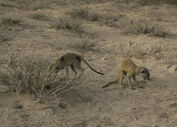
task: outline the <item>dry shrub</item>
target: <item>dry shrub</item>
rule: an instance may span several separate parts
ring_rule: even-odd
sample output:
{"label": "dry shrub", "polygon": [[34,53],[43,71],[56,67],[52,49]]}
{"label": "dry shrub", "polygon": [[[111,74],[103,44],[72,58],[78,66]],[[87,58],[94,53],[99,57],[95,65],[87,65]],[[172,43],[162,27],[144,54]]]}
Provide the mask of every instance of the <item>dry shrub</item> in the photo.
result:
{"label": "dry shrub", "polygon": [[116,15],[117,16],[108,13],[106,14],[102,14],[102,16],[99,20],[100,25],[101,24],[104,24],[110,27],[118,27],[118,21],[124,16],[122,14]]}
{"label": "dry shrub", "polygon": [[69,48],[76,50],[76,51],[85,52],[92,51],[96,51],[95,46],[95,42],[87,38],[76,38],[75,40],[70,43],[67,43],[66,48],[69,49],[67,48],[71,49]]}
{"label": "dry shrub", "polygon": [[164,29],[162,26],[155,24],[142,20],[137,20],[139,21],[131,21],[128,23],[123,24],[121,28],[123,29],[125,33],[134,34],[147,34],[151,36],[161,37],[165,37],[169,35]]}
{"label": "dry shrub", "polygon": [[0,27],[0,45],[3,44],[8,41],[12,39],[14,35],[8,30],[1,26]]}
{"label": "dry shrub", "polygon": [[42,59],[42,58],[30,55],[24,56],[26,55],[12,55],[10,58],[8,64],[7,62],[8,67],[6,67],[6,71],[1,72],[0,76],[0,80],[3,84],[8,86],[11,90],[18,93],[18,94],[22,93],[26,93],[35,95],[37,97],[43,98],[50,96],[50,97],[57,94],[60,94],[66,90],[69,89],[75,85],[74,81],[71,83],[67,83],[65,79],[56,75],[51,72],[49,72],[48,67],[50,64],[49,60]]}
{"label": "dry shrub", "polygon": [[128,4],[134,0],[116,0],[117,3],[124,3]]}
{"label": "dry shrub", "polygon": [[20,26],[21,24],[19,23],[23,22],[17,17],[3,16],[5,17],[1,17],[0,20],[0,44],[4,44],[2,43],[9,41],[13,38],[15,37],[16,33],[20,28],[21,30]]}
{"label": "dry shrub", "polygon": [[61,29],[66,30],[71,32],[76,33],[79,35],[81,35],[85,32],[84,31],[82,27],[82,24],[79,20],[68,17],[64,17],[60,18],[55,22],[56,23],[51,26],[57,29],[57,30]]}
{"label": "dry shrub", "polygon": [[72,11],[68,12],[71,16],[73,18],[78,18],[85,19],[89,21],[98,21],[100,17],[101,16],[96,13],[92,12],[91,12],[86,8],[81,8],[77,9],[73,9]]}
{"label": "dry shrub", "polygon": [[75,19],[76,18],[84,19],[90,21],[96,21],[102,23],[100,24],[104,24],[108,26],[116,26],[116,22],[122,17],[122,15],[116,16],[110,14],[106,14],[96,13],[92,11],[91,11],[87,8],[80,8],[78,9],[74,9],[67,13],[71,15],[71,17]]}
{"label": "dry shrub", "polygon": [[1,2],[0,5],[2,7],[7,7],[12,8],[16,6],[11,2],[7,1],[3,2]]}
{"label": "dry shrub", "polygon": [[162,47],[160,43],[154,42],[147,42],[143,41],[145,42],[129,42],[128,46],[122,45],[120,46],[122,50],[123,56],[126,56],[135,58],[140,59],[146,56],[156,56],[156,55],[161,53],[162,51],[167,50],[163,47]]}
{"label": "dry shrub", "polygon": [[51,1],[49,0],[13,0],[14,5],[15,3],[16,8],[26,10],[35,10],[39,9],[48,8]]}
{"label": "dry shrub", "polygon": [[0,25],[3,26],[16,26],[21,24],[19,23],[23,22],[18,18],[5,16],[6,17],[1,17],[0,21]]}
{"label": "dry shrub", "polygon": [[96,4],[101,3],[114,1],[112,0],[77,0],[77,4],[79,2],[83,3],[92,4]]}

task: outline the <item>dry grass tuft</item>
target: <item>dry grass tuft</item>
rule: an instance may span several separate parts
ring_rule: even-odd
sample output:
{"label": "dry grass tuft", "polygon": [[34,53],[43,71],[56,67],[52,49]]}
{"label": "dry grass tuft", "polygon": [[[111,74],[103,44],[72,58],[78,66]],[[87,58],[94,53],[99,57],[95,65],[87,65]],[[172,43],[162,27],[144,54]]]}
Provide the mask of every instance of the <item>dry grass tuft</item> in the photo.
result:
{"label": "dry grass tuft", "polygon": [[3,84],[8,86],[11,90],[19,94],[24,93],[32,94],[36,96],[37,97],[43,98],[56,95],[56,94],[60,94],[66,90],[67,90],[74,86],[75,84],[74,82],[70,83],[67,83],[65,79],[56,75],[51,72],[49,72],[48,67],[51,63],[49,61],[35,56],[13,55],[10,58],[8,64],[7,62],[8,67],[6,68],[7,70],[3,72],[0,72],[0,80]]}
{"label": "dry grass tuft", "polygon": [[169,35],[168,32],[166,32],[162,26],[155,24],[150,23],[145,21],[139,20],[137,21],[132,21],[123,25],[122,24],[122,29],[123,29],[125,33],[134,34],[147,34],[151,36],[161,37],[165,37]]}
{"label": "dry grass tuft", "polygon": [[31,17],[36,20],[50,20],[50,19],[45,13],[41,12],[37,12],[30,14]]}

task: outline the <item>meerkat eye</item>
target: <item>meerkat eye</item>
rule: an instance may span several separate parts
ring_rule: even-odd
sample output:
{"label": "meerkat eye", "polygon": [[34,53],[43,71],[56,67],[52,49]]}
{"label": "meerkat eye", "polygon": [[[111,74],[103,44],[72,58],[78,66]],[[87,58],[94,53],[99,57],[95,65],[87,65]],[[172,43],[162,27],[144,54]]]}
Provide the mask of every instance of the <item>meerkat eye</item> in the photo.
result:
{"label": "meerkat eye", "polygon": [[143,69],[142,68],[141,73],[145,73],[145,70]]}

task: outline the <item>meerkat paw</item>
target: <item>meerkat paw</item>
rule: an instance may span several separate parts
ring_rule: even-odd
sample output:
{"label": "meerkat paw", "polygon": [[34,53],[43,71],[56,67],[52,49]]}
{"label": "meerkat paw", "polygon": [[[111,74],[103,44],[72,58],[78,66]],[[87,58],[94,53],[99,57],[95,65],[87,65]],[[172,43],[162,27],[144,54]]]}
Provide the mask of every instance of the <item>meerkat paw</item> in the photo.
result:
{"label": "meerkat paw", "polygon": [[138,87],[144,89],[144,87],[139,85],[137,85]]}
{"label": "meerkat paw", "polygon": [[124,85],[122,85],[122,89],[125,89],[127,87]]}
{"label": "meerkat paw", "polygon": [[138,87],[144,89],[144,87],[142,86],[140,86]]}
{"label": "meerkat paw", "polygon": [[132,90],[137,90],[133,87],[131,87]]}

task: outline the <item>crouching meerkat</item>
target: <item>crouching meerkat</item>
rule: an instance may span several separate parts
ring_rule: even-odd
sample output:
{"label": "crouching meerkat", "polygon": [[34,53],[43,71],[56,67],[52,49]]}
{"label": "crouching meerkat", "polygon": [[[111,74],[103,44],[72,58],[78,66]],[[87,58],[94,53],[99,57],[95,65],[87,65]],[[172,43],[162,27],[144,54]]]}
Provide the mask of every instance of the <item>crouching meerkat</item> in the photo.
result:
{"label": "crouching meerkat", "polygon": [[143,88],[143,87],[139,85],[137,80],[136,79],[136,75],[140,75],[142,76],[144,80],[148,80],[151,81],[150,78],[150,74],[148,69],[144,67],[140,66],[138,66],[129,58],[125,58],[127,59],[124,59],[118,68],[118,72],[117,73],[118,79],[117,79],[114,81],[110,82],[101,88],[105,88],[114,83],[120,82],[119,83],[122,87],[123,88],[124,88],[123,84],[123,80],[126,75],[128,83],[128,84],[131,89],[136,89],[132,87],[131,82],[130,83],[131,78],[135,81],[136,85],[137,86],[141,88]]}
{"label": "crouching meerkat", "polygon": [[67,74],[67,77],[69,77],[68,72],[69,74],[69,66],[74,73],[75,71],[75,74],[74,79],[77,75],[77,70],[80,70],[81,72],[79,76],[78,77],[82,74],[84,70],[81,66],[81,62],[83,61],[91,70],[98,74],[103,75],[105,74],[102,73],[97,71],[93,68],[90,65],[83,57],[77,54],[73,53],[67,53],[65,54],[60,58],[56,60],[56,63],[52,64],[49,66],[49,70],[51,70],[55,73],[58,73],[58,71],[65,69]]}

